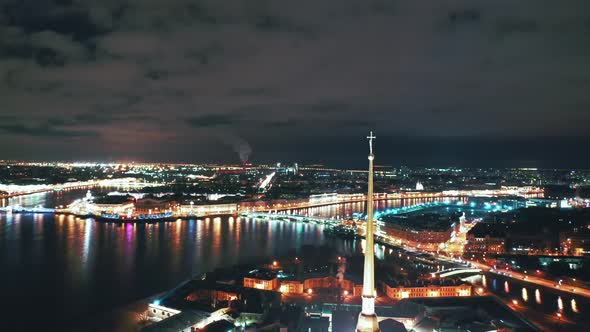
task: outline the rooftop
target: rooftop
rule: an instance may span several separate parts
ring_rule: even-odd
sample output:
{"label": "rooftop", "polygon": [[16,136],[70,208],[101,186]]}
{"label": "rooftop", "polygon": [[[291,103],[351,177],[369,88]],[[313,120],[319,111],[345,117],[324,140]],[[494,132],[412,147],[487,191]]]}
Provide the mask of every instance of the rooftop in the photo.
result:
{"label": "rooftop", "polygon": [[201,332],[222,332],[233,331],[235,327],[235,325],[230,322],[226,320],[218,320],[204,327],[199,330]]}
{"label": "rooftop", "polygon": [[206,312],[195,310],[185,310],[180,313],[146,327],[141,330],[143,332],[177,332],[182,330],[192,325],[196,324],[209,317],[211,315]]}
{"label": "rooftop", "polygon": [[257,270],[253,270],[248,273],[247,277],[265,280],[271,280],[277,278],[277,273],[273,271],[260,269],[255,269]]}
{"label": "rooftop", "polygon": [[449,229],[452,223],[449,216],[445,216],[435,213],[428,212],[426,213],[407,215],[409,214],[401,215],[386,215],[381,218],[385,222],[386,226],[393,226],[403,228],[409,228],[414,230],[435,231],[443,232]]}
{"label": "rooftop", "polygon": [[[162,304],[167,307],[182,310],[187,309],[212,312],[216,309],[211,301],[211,296],[206,294],[212,291],[221,291],[236,294],[237,298],[236,302],[231,304],[233,309],[234,305],[239,312],[262,312],[265,303],[272,303],[280,301],[280,293],[276,292],[239,286],[200,280],[191,280],[175,289],[160,300]],[[194,295],[192,300],[187,299]]]}

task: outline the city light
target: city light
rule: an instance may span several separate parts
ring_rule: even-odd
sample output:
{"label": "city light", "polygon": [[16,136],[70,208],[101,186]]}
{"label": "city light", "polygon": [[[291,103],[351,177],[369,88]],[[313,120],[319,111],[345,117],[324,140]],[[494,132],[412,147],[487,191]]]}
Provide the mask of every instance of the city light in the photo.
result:
{"label": "city light", "polygon": [[536,289],[535,292],[535,300],[537,304],[542,304],[541,294],[539,289]]}
{"label": "city light", "polygon": [[[380,279],[380,294],[373,288],[374,306],[394,304],[401,299],[414,298],[462,297],[499,294],[514,311],[525,313],[534,303],[541,304],[541,287],[558,287],[560,292],[571,293],[566,297],[557,299],[558,314],[564,313],[564,300],[571,313],[579,313],[578,296],[586,296],[586,291],[580,282],[574,289],[567,281],[551,279],[550,274],[525,265],[516,258],[502,262],[503,256],[512,253],[532,255],[539,254],[524,244],[505,245],[507,236],[491,240],[493,232],[485,232],[491,224],[483,215],[493,212],[504,229],[517,222],[516,214],[506,214],[512,207],[525,209],[526,195],[536,195],[537,189],[530,187],[499,187],[484,192],[490,195],[474,197],[482,192],[476,190],[438,191],[376,193],[372,195],[348,193],[329,193],[285,199],[268,199],[260,186],[254,186],[255,196],[232,196],[233,192],[202,196],[189,194],[174,196],[175,201],[167,206],[161,205],[160,195],[167,195],[164,190],[151,196],[147,193],[122,189],[104,195],[98,190],[92,195],[76,199],[72,204],[57,202],[62,206],[47,213],[60,213],[55,224],[74,228],[78,220],[84,220],[83,230],[92,228],[95,220],[122,223],[121,229],[130,250],[140,244],[143,229],[151,233],[160,229],[170,233],[175,246],[182,234],[205,236],[210,231],[217,240],[239,242],[239,235],[263,229],[264,235],[270,237],[293,225],[294,233],[305,236],[339,237],[354,244],[354,250],[368,252],[366,231],[368,215],[363,213],[368,196],[376,201],[373,217],[378,220],[375,224],[376,259],[388,269],[394,280],[405,280],[398,286],[391,286]],[[326,253],[327,261],[316,263],[323,255],[307,257],[305,251],[294,250],[299,256],[281,256],[256,266],[256,276],[228,278],[219,290],[210,290],[218,301],[242,301],[244,296],[232,293],[232,285],[247,288],[253,293],[259,290],[281,292],[281,303],[303,302],[312,306],[340,292],[339,300],[362,310],[362,300],[355,274],[359,269],[355,259],[350,260],[351,270],[334,272],[350,251],[345,250]],[[415,228],[409,223],[395,230],[395,220],[410,220],[415,215],[440,212],[440,216],[451,216],[449,225],[443,225],[440,231],[431,229],[422,224]],[[265,187],[273,192],[292,181],[303,182],[304,172],[286,177],[279,169]],[[179,174],[180,181],[192,181],[201,190],[200,181],[212,186],[221,176],[208,171],[206,178]],[[162,299],[158,299],[149,304],[153,321],[168,319],[167,308],[154,312]],[[225,183],[236,183],[236,188],[250,188],[251,182],[229,172]],[[91,257],[93,234],[86,231],[84,240],[85,256]],[[551,257],[566,252],[559,248],[545,254],[541,264],[549,265]],[[268,170],[255,173],[256,166],[248,166],[253,178],[263,182]],[[23,210],[41,213],[42,204]],[[197,302],[200,292],[184,295]],[[117,196],[130,197],[123,203],[114,203]],[[12,203],[10,213],[19,214],[19,206]],[[166,306],[172,307],[173,297],[166,295]],[[574,243],[575,237],[567,233],[567,245]],[[224,257],[223,247],[214,249],[220,257]],[[535,302],[529,302],[529,290],[534,292]],[[486,290],[490,276],[494,287]],[[503,196],[508,193],[516,193],[519,198]],[[221,204],[209,202],[223,198]],[[402,322],[412,327],[415,322]],[[465,204],[474,209],[464,209]],[[576,299],[569,296],[575,292]]]}

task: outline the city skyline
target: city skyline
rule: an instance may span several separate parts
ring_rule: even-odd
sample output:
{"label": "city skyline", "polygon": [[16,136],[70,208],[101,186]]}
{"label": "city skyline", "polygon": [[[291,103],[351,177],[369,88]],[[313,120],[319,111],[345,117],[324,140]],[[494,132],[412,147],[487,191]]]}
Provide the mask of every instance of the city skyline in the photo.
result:
{"label": "city skyline", "polygon": [[[589,140],[585,124],[589,119],[587,37],[590,30],[585,1],[572,1],[566,6],[530,1],[514,2],[459,1],[437,4],[344,1],[302,2],[295,6],[287,2],[267,1],[229,2],[173,0],[164,6],[156,2],[18,1],[4,1],[0,22],[3,51],[0,55],[1,96],[0,137],[4,143],[0,152],[5,159],[46,160],[129,160],[163,162],[240,162],[239,150],[253,162],[293,161],[362,167],[363,148],[356,138],[371,130],[379,132],[381,163],[389,165],[439,166],[590,167],[590,158],[582,153]],[[347,158],[349,152],[357,154],[359,158]]]}
{"label": "city skyline", "polygon": [[[148,164],[124,164],[0,163],[0,217],[1,247],[10,248],[0,258],[6,271],[2,278],[12,314],[2,323],[20,325],[14,317],[29,308],[32,299],[59,298],[65,304],[42,312],[48,318],[34,323],[76,331],[186,331],[220,327],[224,331],[253,331],[283,326],[290,330],[354,331],[388,331],[395,325],[401,330],[430,331],[443,325],[469,332],[474,327],[496,330],[509,325],[523,331],[583,331],[587,321],[588,288],[590,237],[588,186],[590,171],[518,169],[400,169],[374,173],[374,133],[368,133],[368,170],[342,170],[294,165],[238,166],[215,166]],[[170,291],[154,293],[154,289],[170,286],[184,280]],[[454,312],[431,310],[440,306],[447,307],[451,300]],[[55,278],[66,281],[58,287],[47,287]],[[88,280],[82,287],[75,281],[80,278]],[[115,308],[108,313],[100,314],[107,307]],[[30,288],[36,282],[42,290]]]}
{"label": "city skyline", "polygon": [[14,331],[202,332],[309,331],[319,332],[452,331],[586,332],[590,323],[590,132],[590,2],[586,0],[559,2],[544,0],[457,0],[437,1],[353,0],[0,0],[0,264],[1,326]]}

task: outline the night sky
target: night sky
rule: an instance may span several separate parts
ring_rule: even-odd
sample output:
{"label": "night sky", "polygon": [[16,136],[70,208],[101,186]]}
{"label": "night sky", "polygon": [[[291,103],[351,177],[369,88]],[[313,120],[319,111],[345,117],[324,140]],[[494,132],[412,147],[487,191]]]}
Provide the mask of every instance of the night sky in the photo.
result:
{"label": "night sky", "polygon": [[376,162],[390,165],[590,167],[590,1],[507,1],[267,0],[127,0],[0,0],[0,159],[57,160],[240,162],[239,150],[255,163],[276,161],[325,164],[352,168],[366,164],[368,130],[376,131]]}

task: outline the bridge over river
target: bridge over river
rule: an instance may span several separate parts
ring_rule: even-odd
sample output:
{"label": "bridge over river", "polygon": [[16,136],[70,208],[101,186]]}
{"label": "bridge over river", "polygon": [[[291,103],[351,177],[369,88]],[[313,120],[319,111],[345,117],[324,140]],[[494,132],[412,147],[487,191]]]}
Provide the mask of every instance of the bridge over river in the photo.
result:
{"label": "bridge over river", "polygon": [[312,217],[304,215],[283,214],[279,213],[273,213],[249,212],[245,212],[240,214],[240,216],[248,218],[259,219],[272,220],[283,221],[302,222],[306,222],[334,226],[339,225],[342,221],[342,219],[327,218],[317,217]]}

